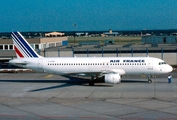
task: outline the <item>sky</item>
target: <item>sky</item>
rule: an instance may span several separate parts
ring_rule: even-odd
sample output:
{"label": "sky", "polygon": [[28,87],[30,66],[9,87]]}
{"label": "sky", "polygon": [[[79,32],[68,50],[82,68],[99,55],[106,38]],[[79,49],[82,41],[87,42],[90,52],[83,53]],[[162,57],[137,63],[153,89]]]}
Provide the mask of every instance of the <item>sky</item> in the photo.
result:
{"label": "sky", "polygon": [[100,31],[112,29],[113,31],[120,30],[136,30],[173,29],[177,29],[177,4],[176,0],[0,0],[0,32],[23,31],[23,32],[28,31]]}

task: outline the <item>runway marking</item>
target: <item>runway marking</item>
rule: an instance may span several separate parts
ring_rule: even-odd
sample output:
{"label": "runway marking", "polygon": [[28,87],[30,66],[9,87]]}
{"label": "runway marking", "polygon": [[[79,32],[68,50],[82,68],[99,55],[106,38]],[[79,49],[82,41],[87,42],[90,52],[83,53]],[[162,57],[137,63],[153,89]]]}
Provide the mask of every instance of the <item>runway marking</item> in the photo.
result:
{"label": "runway marking", "polygon": [[48,119],[53,118],[67,118],[67,116],[39,116],[39,118],[50,118]]}
{"label": "runway marking", "polygon": [[16,115],[4,114],[0,114],[0,117],[5,117],[18,118],[26,118],[27,116],[20,115]]}
{"label": "runway marking", "polygon": [[80,116],[79,118],[92,119],[106,119],[106,117],[98,116]]}
{"label": "runway marking", "polygon": [[53,76],[52,74],[50,75],[45,76],[45,78],[49,78]]}

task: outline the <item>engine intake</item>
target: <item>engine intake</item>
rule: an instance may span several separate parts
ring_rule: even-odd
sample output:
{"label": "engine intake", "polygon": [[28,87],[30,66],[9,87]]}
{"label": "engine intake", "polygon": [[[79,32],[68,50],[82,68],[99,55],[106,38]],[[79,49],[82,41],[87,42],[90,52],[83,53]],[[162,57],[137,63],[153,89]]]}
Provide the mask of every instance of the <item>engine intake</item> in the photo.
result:
{"label": "engine intake", "polygon": [[105,74],[105,79],[104,77],[105,83],[114,84],[119,84],[121,81],[121,76],[119,74],[115,74],[111,73],[112,74]]}

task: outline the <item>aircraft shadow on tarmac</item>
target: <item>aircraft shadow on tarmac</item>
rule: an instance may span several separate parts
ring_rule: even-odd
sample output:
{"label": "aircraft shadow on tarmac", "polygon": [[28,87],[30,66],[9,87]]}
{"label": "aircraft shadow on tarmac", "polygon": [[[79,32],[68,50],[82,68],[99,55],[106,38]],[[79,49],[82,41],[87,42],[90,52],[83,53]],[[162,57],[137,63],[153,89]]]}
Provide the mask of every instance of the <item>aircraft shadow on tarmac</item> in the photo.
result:
{"label": "aircraft shadow on tarmac", "polygon": [[[65,82],[65,84],[53,86],[42,88],[31,90],[27,92],[35,92],[47,90],[56,89],[61,88],[68,87],[72,86],[77,85],[89,86],[88,81],[89,83],[89,79],[80,78],[76,77],[66,77],[70,79],[70,80],[59,80],[63,82],[61,83],[64,83],[63,81],[65,81]],[[102,87],[112,87],[112,85],[95,85],[91,87],[99,87],[97,86]]]}
{"label": "aircraft shadow on tarmac", "polygon": [[[47,87],[43,88],[36,89],[32,90],[27,91],[29,92],[36,92],[48,90],[57,89],[61,88],[68,87],[76,85],[89,86],[88,81],[89,83],[89,79],[87,77],[87,79],[76,77],[66,77],[70,80],[0,80],[0,82],[13,82],[28,83],[64,83],[64,84],[52,86]],[[147,81],[130,80],[123,80],[120,82],[125,83],[147,83]],[[98,84],[100,83],[96,84],[93,86],[91,87],[113,87],[113,85],[109,84]]]}
{"label": "aircraft shadow on tarmac", "polygon": [[148,81],[136,80],[121,80],[122,83],[148,83]]}

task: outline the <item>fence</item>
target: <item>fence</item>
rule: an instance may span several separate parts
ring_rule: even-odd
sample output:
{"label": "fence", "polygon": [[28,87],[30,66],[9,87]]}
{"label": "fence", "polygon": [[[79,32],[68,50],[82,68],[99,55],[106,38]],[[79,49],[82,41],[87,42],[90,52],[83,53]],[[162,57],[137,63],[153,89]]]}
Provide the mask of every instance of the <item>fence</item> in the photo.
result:
{"label": "fence", "polygon": [[143,57],[147,56],[159,58],[165,61],[169,64],[173,65],[177,65],[177,48],[147,48],[143,49],[135,48],[137,49],[129,48],[121,48],[109,49],[97,48],[95,49],[74,49],[68,50],[48,51],[44,51],[44,56],[47,57],[75,57],[73,56],[80,57]]}

